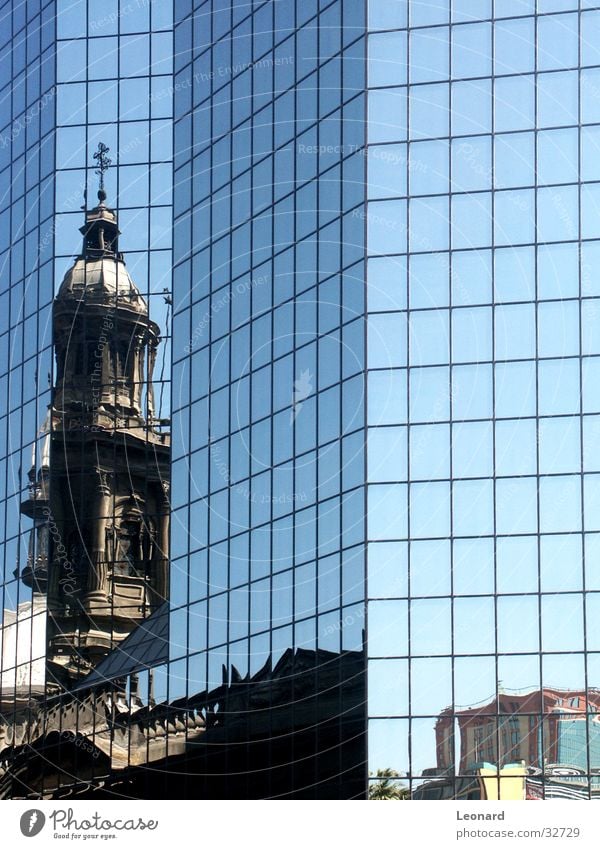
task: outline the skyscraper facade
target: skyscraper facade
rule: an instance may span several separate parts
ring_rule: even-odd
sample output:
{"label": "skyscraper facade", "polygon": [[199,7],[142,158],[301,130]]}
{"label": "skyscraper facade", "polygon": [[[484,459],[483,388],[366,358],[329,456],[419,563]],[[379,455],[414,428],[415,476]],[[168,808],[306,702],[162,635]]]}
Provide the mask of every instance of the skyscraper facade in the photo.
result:
{"label": "skyscraper facade", "polygon": [[[57,672],[73,649],[66,666],[86,668],[86,631],[100,649],[91,666],[167,596],[162,577],[147,595],[145,561],[158,557],[165,508],[157,478],[168,482],[168,439],[162,434],[169,411],[172,151],[172,5],[168,2],[88,2],[30,2],[1,4],[3,129],[0,135],[1,292],[3,325],[2,455],[2,627],[0,631],[0,739],[3,749],[25,739],[19,731],[29,710],[69,683]],[[90,473],[99,452],[84,458],[90,434],[96,427],[109,450],[104,458],[106,509],[101,509],[83,469]],[[104,584],[104,613],[84,610],[77,596],[95,590],[98,577]],[[50,763],[63,763],[73,742],[67,733],[50,758]],[[88,532],[93,511],[106,527],[106,539]],[[140,505],[153,487],[153,518],[146,523]],[[3,757],[1,796],[10,795],[11,772]],[[117,205],[129,270],[117,250]],[[96,198],[98,166],[107,182],[99,206]],[[146,357],[156,383],[154,394],[146,385]],[[143,520],[150,539],[146,545],[134,527]],[[86,311],[86,297],[93,301],[98,296],[95,319]],[[121,478],[110,504],[110,488],[120,464]],[[52,622],[46,627],[49,572]],[[130,427],[137,430],[128,446],[122,430]],[[53,312],[54,294],[70,270]],[[163,470],[147,488],[158,461]],[[139,683],[148,700],[148,674]],[[92,156],[102,141],[104,160]],[[120,531],[113,518],[124,513]],[[165,342],[158,348],[159,322]],[[114,602],[125,615],[115,618]],[[113,167],[105,176],[108,155]],[[34,749],[23,754],[32,762]]]}
{"label": "skyscraper facade", "polygon": [[110,657],[80,698],[88,707],[109,678],[120,713],[84,738],[110,740],[96,769],[107,794],[217,798],[591,798],[599,793],[600,609],[600,424],[597,260],[600,254],[600,52],[600,5],[590,0],[284,0],[177,2],[135,0],[116,4],[66,1],[9,10],[13,34],[11,121],[0,138],[10,243],[5,236],[6,327],[6,507],[2,709],[44,684],[44,627],[19,646],[18,619],[46,624],[42,581],[43,527],[33,534],[25,484],[35,447],[32,486],[43,486],[46,453],[33,439],[50,401],[45,376],[53,371],[49,332],[52,291],[79,248],[80,204],[92,152],[102,140],[119,162],[107,177],[107,194],[118,199],[122,249],[154,321],[165,328],[170,305],[161,290],[173,280],[173,358],[156,371],[173,380],[160,396],[172,410],[170,660],[156,666],[153,630]]}
{"label": "skyscraper facade", "polygon": [[[286,651],[311,653],[318,670],[331,655],[355,652],[366,677],[364,731],[339,776],[363,763],[376,787],[378,770],[392,770],[400,793],[442,798],[483,792],[476,778],[485,771],[488,790],[506,768],[521,775],[557,775],[541,694],[558,693],[551,710],[572,714],[577,794],[590,795],[596,787],[595,720],[599,675],[597,550],[599,525],[596,262],[600,233],[597,150],[600,9],[592,2],[513,0],[490,2],[280,2],[181,4],[176,10],[173,475],[173,540],[170,686],[176,694],[221,686],[275,665]],[[477,758],[461,756],[461,718],[479,714]],[[313,786],[305,776],[280,792],[319,795],[319,766]],[[357,690],[339,694],[340,717],[362,701]],[[441,717],[448,728],[441,753],[435,731]],[[341,776],[333,793],[354,795]],[[290,745],[290,773],[303,754]],[[534,748],[521,733],[526,725],[537,736]]]}
{"label": "skyscraper facade", "polygon": [[[175,29],[174,295],[171,622],[170,700],[224,687],[248,687],[244,731],[231,715],[225,714],[220,767],[205,770],[232,774],[225,793],[260,795],[357,796],[364,792],[364,603],[365,599],[364,342],[365,19],[363,3],[285,3],[221,3],[179,4]],[[261,681],[273,675],[266,710],[253,697],[255,675]]]}
{"label": "skyscraper facade", "polygon": [[0,139],[0,295],[1,347],[0,486],[2,505],[0,512],[2,563],[0,598],[2,625],[0,633],[0,689],[3,715],[10,719],[18,705],[27,703],[32,694],[43,693],[45,681],[45,600],[31,579],[31,568],[44,546],[43,536],[37,537],[25,508],[21,516],[21,504],[28,499],[29,469],[42,467],[41,452],[36,451],[36,433],[44,421],[50,398],[49,375],[52,369],[50,308],[53,294],[53,223],[54,203],[53,182],[54,160],[53,115],[55,92],[54,41],[55,2],[19,4],[3,3],[0,12],[2,113]]}

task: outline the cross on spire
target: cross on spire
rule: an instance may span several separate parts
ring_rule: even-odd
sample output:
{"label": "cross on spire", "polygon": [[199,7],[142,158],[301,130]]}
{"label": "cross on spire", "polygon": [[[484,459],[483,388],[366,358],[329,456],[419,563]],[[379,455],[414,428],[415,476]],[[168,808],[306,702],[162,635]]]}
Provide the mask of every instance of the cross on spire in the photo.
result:
{"label": "cross on spire", "polygon": [[101,201],[106,200],[106,194],[104,188],[104,174],[108,169],[112,161],[107,155],[110,149],[110,148],[103,143],[99,142],[97,152],[93,153],[93,157],[97,162],[98,168],[94,171],[100,178],[98,196]]}

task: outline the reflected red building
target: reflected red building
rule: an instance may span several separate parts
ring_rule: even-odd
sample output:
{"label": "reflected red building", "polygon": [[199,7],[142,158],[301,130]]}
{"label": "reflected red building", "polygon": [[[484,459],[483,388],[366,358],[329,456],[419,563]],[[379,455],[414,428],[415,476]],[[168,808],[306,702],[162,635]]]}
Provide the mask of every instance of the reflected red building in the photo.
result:
{"label": "reflected red building", "polygon": [[[567,764],[586,770],[600,767],[600,690],[569,690],[546,688],[540,690],[503,692],[488,702],[456,711],[448,708],[441,712],[435,725],[437,766],[442,771],[456,771],[461,774],[469,773],[477,764],[488,763],[501,766],[522,762],[528,767],[542,768],[550,764]],[[459,741],[460,755],[456,765],[457,737]]]}

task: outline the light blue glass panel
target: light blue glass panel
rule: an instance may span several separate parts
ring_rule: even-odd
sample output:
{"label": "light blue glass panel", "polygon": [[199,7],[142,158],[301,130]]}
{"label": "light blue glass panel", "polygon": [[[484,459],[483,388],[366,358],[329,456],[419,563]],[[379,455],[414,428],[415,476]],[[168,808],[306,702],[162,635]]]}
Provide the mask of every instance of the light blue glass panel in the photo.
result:
{"label": "light blue glass panel", "polygon": [[494,79],[494,88],[495,132],[502,132],[518,130],[528,130],[533,128],[535,123],[535,92],[534,79],[532,75],[501,78]]}
{"label": "light blue glass panel", "polygon": [[561,417],[559,418],[543,418],[539,420],[538,438],[539,442],[539,470],[541,474],[549,474],[565,472],[579,472],[581,465],[580,440],[580,417]]}
{"label": "light blue glass panel", "polygon": [[600,358],[595,357],[591,358],[585,357],[582,360],[582,411],[587,413],[596,412],[600,412],[600,396],[596,390],[600,380]]}
{"label": "light blue glass panel", "polygon": [[380,484],[378,485],[370,485],[368,489],[368,508],[367,522],[369,539],[376,540],[401,539],[407,537],[407,487],[403,484]]}
{"label": "light blue glass panel", "polygon": [[424,199],[414,198],[409,201],[409,250],[415,252],[443,251],[448,249],[449,231],[448,221],[449,209],[448,197],[437,197]]}
{"label": "light blue glass panel", "polygon": [[477,703],[488,703],[493,699],[496,687],[496,678],[495,659],[491,657],[477,657],[471,658],[457,657],[454,664],[454,696],[455,704],[458,709],[470,707]]}
{"label": "light blue glass panel", "polygon": [[410,122],[410,139],[417,139],[449,136],[449,84],[440,84],[411,86],[409,100]]}
{"label": "light blue glass panel", "polygon": [[447,306],[449,297],[449,256],[444,253],[412,255],[410,261],[409,288],[410,286],[409,301],[412,309]]}
{"label": "light blue glass panel", "polygon": [[411,195],[447,193],[449,189],[449,176],[448,145],[446,141],[435,141],[413,142],[410,146],[409,166],[410,188]]}
{"label": "light blue glass panel", "polygon": [[537,532],[537,487],[535,478],[508,478],[496,480],[496,529],[498,534],[528,534]]}
{"label": "light blue glass panel", "polygon": [[458,481],[454,480],[452,488],[453,494],[453,534],[457,536],[475,536],[492,534],[494,530],[494,496],[492,480]]}
{"label": "light blue glass panel", "polygon": [[454,651],[459,654],[485,654],[495,652],[495,622],[494,599],[490,598],[475,597],[454,599]]}
{"label": "light blue glass panel", "polygon": [[383,314],[372,314],[368,321],[368,343],[367,352],[369,368],[386,368],[406,365],[406,315],[402,313],[385,313]]}
{"label": "light blue glass panel", "polygon": [[537,536],[516,536],[514,537],[498,537],[496,541],[497,581],[497,589],[499,593],[525,593],[538,591],[538,549]]}
{"label": "light blue glass panel", "polygon": [[540,533],[563,531],[569,532],[581,530],[581,484],[580,477],[575,475],[567,476],[545,477],[540,478],[539,492],[540,504]]}
{"label": "light blue glass panel", "polygon": [[[411,661],[411,714],[418,716],[437,717],[441,710],[451,704],[452,698],[452,668],[450,658],[435,658],[415,659]],[[429,749],[434,750],[434,740],[431,734],[431,719],[428,718],[419,739],[419,745],[416,740],[418,724],[413,720],[411,727],[413,747],[413,768],[417,774],[422,769],[434,762],[435,754],[432,750],[429,755]],[[424,752],[428,753],[427,761],[423,762]],[[420,764],[420,769],[416,768],[416,764]]]}
{"label": "light blue glass panel", "polygon": [[[586,609],[586,636],[587,644],[586,646],[588,651],[598,651],[600,648],[600,593],[587,594],[585,601]],[[597,677],[589,682],[589,686],[596,686],[599,679]],[[596,657],[596,670],[598,660]]]}
{"label": "light blue glass panel", "polygon": [[495,328],[495,357],[500,360],[533,358],[535,354],[535,310],[532,304],[497,306],[494,314]]}
{"label": "light blue glass panel", "polygon": [[542,651],[582,651],[584,647],[583,610],[583,596],[580,594],[542,595],[541,605],[542,619]]}
{"label": "light blue glass panel", "polygon": [[410,570],[411,592],[412,597],[425,596],[443,596],[450,595],[451,587],[451,565],[450,544],[448,540],[416,540],[411,542],[410,549]]}
{"label": "light blue glass panel", "polygon": [[455,594],[490,594],[494,592],[494,539],[465,539],[453,540],[453,568],[454,590]]}
{"label": "light blue glass panel", "polygon": [[494,13],[495,17],[500,18],[512,17],[526,15],[532,15],[535,11],[535,4],[536,0],[495,0],[494,5]]}
{"label": "light blue glass panel", "polygon": [[407,264],[406,257],[382,257],[369,259],[367,267],[367,302],[369,311],[385,311],[400,310],[406,308],[406,268]]}
{"label": "light blue glass panel", "polygon": [[406,83],[407,57],[407,41],[405,32],[391,32],[371,35],[368,40],[368,81],[370,87],[402,85]]}
{"label": "light blue glass panel", "polygon": [[531,362],[523,363],[500,363],[495,366],[496,388],[496,416],[503,418],[513,416],[535,416],[536,407],[535,390],[536,384],[535,363]]}
{"label": "light blue glass panel", "polygon": [[582,559],[582,539],[580,534],[570,534],[562,535],[541,536],[540,541],[540,576],[542,592],[553,592],[576,591],[582,589],[583,564]]}
{"label": "light blue glass panel", "polygon": [[600,90],[600,69],[587,69],[581,71],[580,80],[581,116],[582,123],[598,123],[600,120],[600,99],[597,94]]}
{"label": "light blue glass panel", "polygon": [[[554,245],[546,245],[538,247],[538,298],[547,299],[577,297],[579,290],[579,249],[577,244],[558,244]],[[586,249],[583,245],[582,251]]]}
{"label": "light blue glass panel", "polygon": [[596,416],[585,416],[583,419],[583,467],[585,471],[600,471],[600,417]]}
{"label": "light blue glass panel", "polygon": [[411,0],[410,5],[410,26],[414,27],[445,23],[448,23],[450,0],[435,0],[435,3],[430,0]]}
{"label": "light blue glass panel", "polygon": [[495,250],[494,263],[495,268],[494,287],[494,298],[496,302],[526,301],[535,299],[535,248],[503,248]]}
{"label": "light blue glass panel", "polygon": [[539,127],[545,127],[560,126],[576,124],[578,120],[578,84],[577,71],[564,71],[556,73],[542,73],[537,76],[537,119]]}
{"label": "light blue glass panel", "polygon": [[492,311],[490,307],[456,309],[452,310],[452,359],[453,363],[470,362],[482,362],[492,359]]}
{"label": "light blue glass panel", "polygon": [[[581,16],[581,65],[600,65],[600,11],[584,12]],[[590,5],[596,5],[595,2]]]}
{"label": "light blue glass panel", "polygon": [[448,537],[450,532],[450,484],[442,482],[410,484],[410,523],[411,537],[416,538]]}
{"label": "light blue glass panel", "polygon": [[392,200],[390,201],[377,201],[368,203],[367,222],[367,235],[368,253],[373,254],[394,254],[406,252],[406,201],[400,200]]}
{"label": "light blue glass panel", "polygon": [[[577,8],[577,4],[576,0],[538,0],[537,7],[537,11],[540,13],[565,11],[569,11]],[[582,6],[585,6],[586,0],[583,0]]]}
{"label": "light blue glass panel", "polygon": [[491,189],[492,176],[491,153],[491,137],[471,137],[452,141],[452,186],[454,191],[474,191]]}
{"label": "light blue glass panel", "polygon": [[586,184],[581,187],[581,237],[585,239],[591,239],[600,237],[600,184]]}
{"label": "light blue glass panel", "polygon": [[471,0],[452,0],[452,19],[454,23],[464,22],[481,19],[487,19],[492,17],[492,0],[482,0],[475,6]]}
{"label": "light blue glass panel", "polygon": [[538,190],[537,227],[538,240],[550,242],[555,241],[563,241],[577,239],[579,234],[579,220],[578,191],[577,186],[567,186],[565,187],[543,188]]}
{"label": "light blue glass panel", "polygon": [[584,477],[584,516],[585,530],[591,531],[600,530],[600,476],[593,474],[586,474]]}
{"label": "light blue glass panel", "polygon": [[553,356],[579,355],[579,301],[564,301],[559,303],[547,303],[538,305],[538,353],[540,357]]}
{"label": "light blue glass panel", "polygon": [[537,40],[537,56],[538,70],[542,71],[568,68],[578,66],[578,14],[544,16],[538,19]]}
{"label": "light blue glass panel", "polygon": [[404,542],[374,542],[368,544],[367,553],[369,596],[373,598],[400,598],[408,596],[408,543]]}
{"label": "light blue glass panel", "polygon": [[368,27],[372,30],[401,28],[407,26],[407,0],[369,0],[368,13]]}
{"label": "light blue glass panel", "polygon": [[408,696],[409,692],[408,679],[408,664],[407,660],[390,659],[369,661],[367,670],[368,690],[368,707],[369,715],[375,717],[379,716],[408,715]]}
{"label": "light blue glass panel", "polygon": [[582,181],[600,180],[600,127],[592,126],[594,127],[582,127],[579,132],[581,143],[581,177]]}
{"label": "light blue glass panel", "polygon": [[411,312],[409,321],[410,337],[409,345],[411,365],[431,365],[448,363],[449,354],[449,343],[448,310],[438,309],[425,311],[415,311]]}
{"label": "light blue glass panel", "polygon": [[449,30],[446,26],[431,29],[417,30],[411,32],[409,48],[410,52],[410,83],[421,83],[432,82],[447,79],[449,70]]}
{"label": "light blue glass panel", "polygon": [[400,774],[406,773],[409,768],[409,760],[408,745],[410,737],[408,719],[375,719],[368,722],[369,745],[368,764],[370,774],[376,774],[378,769],[384,769],[386,764],[393,763],[393,769]]}
{"label": "light blue glass panel", "polygon": [[452,244],[453,249],[484,247],[491,244],[492,233],[491,196],[488,192],[469,195],[453,195],[451,204]]}
{"label": "light blue glass panel", "polygon": [[467,422],[459,424],[454,424],[452,431],[453,478],[485,477],[493,475],[493,461],[492,424],[488,422]]}
{"label": "light blue glass panel", "polygon": [[502,476],[536,474],[536,452],[537,438],[535,420],[517,419],[497,422],[495,427],[496,441],[496,474]]}
{"label": "light blue glass panel", "polygon": [[381,657],[406,656],[408,652],[408,626],[407,601],[369,601],[368,606],[368,647],[370,657]]}
{"label": "light blue glass panel", "polygon": [[367,442],[368,482],[392,482],[405,481],[407,477],[407,436],[405,427],[388,427],[384,428],[369,428]]}
{"label": "light blue glass panel", "polygon": [[492,98],[491,93],[491,80],[458,82],[452,84],[452,133],[458,135],[471,135],[477,133],[491,133]]}
{"label": "light blue glass panel", "polygon": [[456,420],[485,418],[492,415],[492,369],[490,365],[474,365],[454,366],[452,372],[452,391],[453,417]]}
{"label": "light blue glass panel", "polygon": [[539,185],[559,183],[577,182],[578,176],[578,155],[579,135],[577,130],[573,129],[554,130],[540,131],[537,136],[537,179]]}
{"label": "light blue glass panel", "polygon": [[405,143],[377,146],[370,146],[368,150],[368,162],[367,166],[368,182],[368,198],[389,198],[405,196],[407,191],[407,156]]}
{"label": "light blue glass panel", "polygon": [[494,140],[494,182],[496,188],[512,188],[530,186],[535,183],[534,168],[535,161],[534,140],[534,134],[530,132],[497,135]]}
{"label": "light blue glass panel", "polygon": [[491,33],[491,25],[487,22],[453,27],[452,34],[452,78],[462,78],[486,76],[491,75],[492,64],[491,51],[492,44]]}
{"label": "light blue glass panel", "polygon": [[491,251],[487,250],[454,252],[452,256],[452,302],[453,306],[490,303],[492,299],[491,292],[492,275],[491,270]]}
{"label": "light blue glass panel", "polygon": [[449,419],[450,376],[448,367],[438,367],[434,368],[410,368],[410,418],[411,422],[444,421]]}
{"label": "light blue glass panel", "polygon": [[414,426],[410,428],[410,480],[422,480],[445,479],[450,477],[450,440],[449,425],[437,424],[439,425],[429,424],[428,425]]}
{"label": "light blue glass panel", "polygon": [[495,196],[494,219],[494,237],[496,245],[513,245],[533,242],[535,233],[535,199],[533,190],[523,190],[519,191],[505,191],[497,192]]}
{"label": "light blue glass panel", "polygon": [[579,379],[579,361],[574,359],[556,360],[539,361],[538,366],[538,402],[540,415],[551,415],[565,413],[578,413],[580,406]]}
{"label": "light blue glass panel", "polygon": [[401,141],[406,138],[406,88],[397,88],[386,90],[373,90],[368,93],[368,115],[367,136],[369,143]]}
{"label": "light blue glass panel", "polygon": [[516,596],[512,597],[499,597],[497,604],[498,642],[498,651],[505,653],[513,653],[534,652],[539,650],[539,628],[538,599],[534,596]]}
{"label": "light blue glass panel", "polygon": [[534,20],[532,18],[527,20],[513,20],[496,23],[494,27],[494,58],[496,74],[524,73],[533,72],[535,65],[535,43]]}
{"label": "light blue glass panel", "polygon": [[449,599],[424,599],[410,602],[411,655],[421,655],[432,656],[449,654],[451,650],[451,604]]}
{"label": "light blue glass panel", "polygon": [[405,370],[386,370],[382,371],[368,372],[368,424],[398,424],[406,421],[407,407],[407,379]]}

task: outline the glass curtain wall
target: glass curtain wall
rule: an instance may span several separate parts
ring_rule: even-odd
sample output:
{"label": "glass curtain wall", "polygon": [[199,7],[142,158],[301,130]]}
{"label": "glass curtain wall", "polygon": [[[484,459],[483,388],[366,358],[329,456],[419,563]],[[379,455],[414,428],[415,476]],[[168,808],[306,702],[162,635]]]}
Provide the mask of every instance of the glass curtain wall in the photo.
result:
{"label": "glass curtain wall", "polygon": [[[364,793],[362,738],[364,607],[364,354],[364,3],[281,0],[248,4],[215,1],[179,4],[175,32],[175,172],[171,644],[168,684],[169,700],[249,681],[244,730],[226,713],[218,767],[205,766],[206,773],[243,774],[244,787],[231,776],[224,792],[266,796],[346,796]],[[275,682],[267,687],[270,715],[252,706],[252,680]]]}
{"label": "glass curtain wall", "polygon": [[47,540],[33,530],[32,514],[27,507],[42,471],[42,451],[36,433],[44,420],[50,391],[48,376],[52,368],[50,307],[52,296],[52,259],[54,228],[54,119],[56,104],[54,27],[55,2],[2,3],[0,7],[0,108],[2,128],[0,132],[0,393],[3,403],[0,419],[0,540],[2,572],[0,576],[0,691],[1,735],[23,703],[27,704],[31,696],[43,694],[45,681],[45,600],[31,574],[36,562],[44,560]]}
{"label": "glass curtain wall", "polygon": [[[369,746],[371,771],[392,767],[416,798],[474,797],[509,792],[502,775],[521,776],[519,798],[539,798],[564,793],[584,798],[597,791],[600,666],[598,556],[600,547],[598,263],[600,244],[598,3],[564,0],[396,2],[369,2],[368,86],[368,382]],[[570,775],[562,785],[554,778],[557,766]]]}

